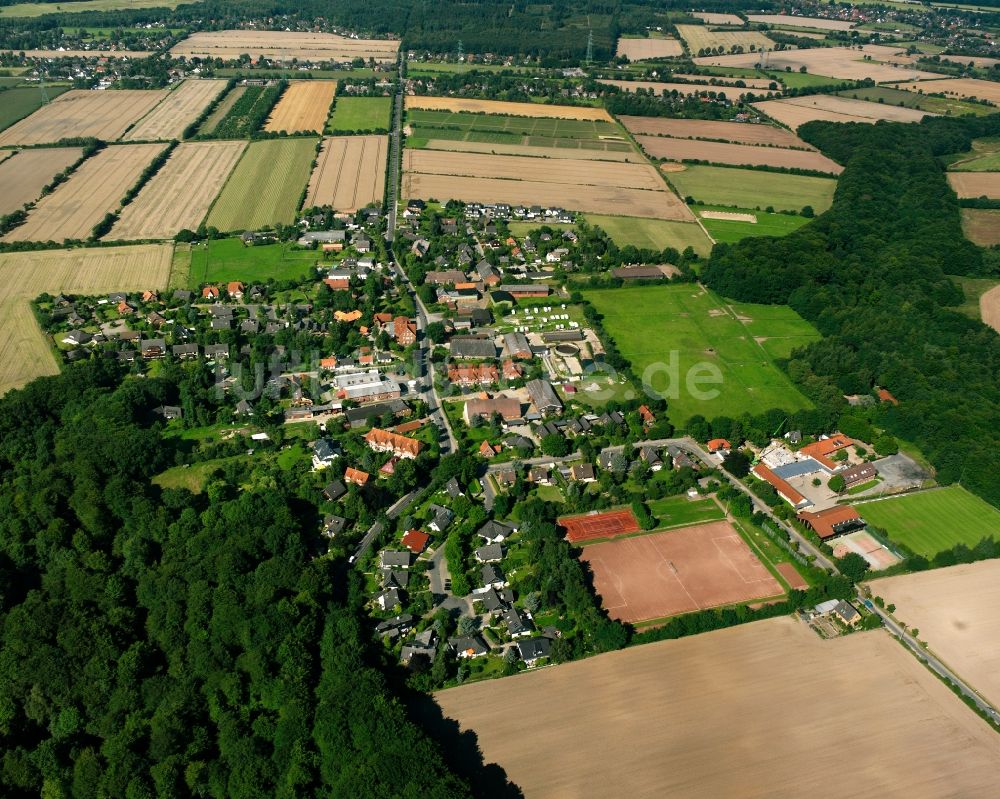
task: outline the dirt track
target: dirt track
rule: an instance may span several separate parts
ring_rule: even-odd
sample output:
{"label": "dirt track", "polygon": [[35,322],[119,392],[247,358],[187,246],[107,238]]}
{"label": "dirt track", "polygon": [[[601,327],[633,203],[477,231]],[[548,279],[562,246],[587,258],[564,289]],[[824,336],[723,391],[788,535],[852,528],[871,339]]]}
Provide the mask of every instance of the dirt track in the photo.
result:
{"label": "dirt track", "polygon": [[992,797],[1000,764],[1000,738],[898,644],[879,630],[825,642],[793,618],[779,618],[685,639],[651,644],[506,679],[474,683],[436,694],[444,714],[475,733],[487,763],[498,762],[529,799],[584,797],[591,799],[799,799]]}
{"label": "dirt track", "polygon": [[266,131],[277,132],[284,131],[289,133],[302,132],[322,133],[329,115],[329,111],[336,89],[336,82],[323,80],[292,81],[276,105],[264,127]]}
{"label": "dirt track", "polygon": [[211,204],[222,188],[246,147],[245,141],[182,142],[172,153],[168,161],[144,187],[137,198],[124,208],[118,221],[106,239],[111,240],[127,240],[171,238],[182,229],[196,230],[207,214]]}
{"label": "dirt track", "polygon": [[145,168],[167,145],[163,144],[132,144],[111,146],[101,150],[82,164],[66,183],[61,184],[55,191],[39,200],[26,222],[5,235],[3,241],[52,241],[61,242],[66,239],[87,239],[94,227],[107,213],[116,211],[127,190],[134,185]]}

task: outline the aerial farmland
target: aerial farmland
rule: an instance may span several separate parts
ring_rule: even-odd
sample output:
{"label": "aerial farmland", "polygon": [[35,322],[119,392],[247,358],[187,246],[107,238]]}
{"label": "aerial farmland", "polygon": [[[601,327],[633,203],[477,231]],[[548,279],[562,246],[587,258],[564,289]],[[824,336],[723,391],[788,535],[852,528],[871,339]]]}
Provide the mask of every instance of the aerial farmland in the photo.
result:
{"label": "aerial farmland", "polygon": [[78,161],[82,156],[83,152],[82,148],[46,148],[44,149],[26,149],[0,161],[0,185],[4,188],[0,201],[0,216],[16,211],[24,205],[33,202],[39,198],[43,189],[59,173]]}
{"label": "aerial farmland", "polygon": [[305,203],[306,207],[329,205],[342,211],[351,212],[373,203],[381,202],[384,192],[388,136],[352,136],[348,137],[328,137],[324,139],[317,163],[309,182]]}
{"label": "aerial farmland", "polygon": [[400,42],[386,39],[355,39],[331,33],[233,30],[196,32],[170,50],[173,56],[191,58],[236,60],[245,52],[256,58],[262,57],[278,60],[342,61],[357,58],[391,61],[395,60]]}
{"label": "aerial farmland", "polygon": [[293,81],[282,95],[266,123],[264,130],[272,132],[284,131],[290,133],[309,132],[322,133],[336,89],[336,83],[332,81],[314,80],[316,81]]}
{"label": "aerial farmland", "polygon": [[145,141],[179,139],[189,125],[196,121],[206,107],[216,99],[226,87],[226,82],[222,80],[197,80],[187,79],[175,88],[151,111],[128,130],[123,139],[130,141]]}

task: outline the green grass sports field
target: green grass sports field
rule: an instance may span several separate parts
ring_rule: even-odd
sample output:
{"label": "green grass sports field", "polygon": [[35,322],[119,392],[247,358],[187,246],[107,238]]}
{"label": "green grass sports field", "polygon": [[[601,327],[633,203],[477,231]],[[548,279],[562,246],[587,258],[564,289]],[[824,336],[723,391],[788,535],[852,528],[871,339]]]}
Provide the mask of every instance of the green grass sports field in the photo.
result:
{"label": "green grass sports field", "polygon": [[193,246],[188,281],[189,287],[194,289],[205,283],[224,282],[239,280],[249,283],[266,281],[271,278],[281,281],[298,279],[308,274],[317,261],[317,252],[295,248],[289,243],[245,247],[239,238],[213,240]]}
{"label": "green grass sports field", "polygon": [[[798,229],[811,220],[797,215],[780,214],[746,209],[712,206],[700,206],[696,205],[691,207],[693,212],[699,216],[703,225],[716,242],[733,243],[749,237],[762,236],[784,236]],[[728,220],[709,219],[701,217],[701,211],[718,211],[751,213],[757,218],[756,223]]]}
{"label": "green grass sports field", "polygon": [[985,537],[1000,538],[1000,511],[958,485],[894,498],[858,504],[856,508],[867,522],[886,531],[890,539],[906,546],[917,554],[930,557],[959,543],[973,546]]}
{"label": "green grass sports field", "polygon": [[701,203],[751,209],[772,207],[777,210],[800,210],[809,204],[817,214],[827,210],[831,205],[836,185],[836,179],[778,173],[758,170],[695,165],[678,172],[667,173],[668,180],[682,197],[692,197]]}
{"label": "green grass sports field", "polygon": [[710,499],[689,500],[686,495],[682,495],[647,501],[650,511],[659,521],[661,527],[685,526],[724,519],[725,515],[718,505]]}
{"label": "green grass sports field", "polygon": [[601,227],[619,247],[631,245],[640,248],[661,250],[671,246],[682,253],[689,245],[698,254],[704,256],[710,252],[712,244],[704,232],[696,223],[661,220],[632,217],[623,217],[588,214],[584,216],[591,225]]}
{"label": "green grass sports field", "polygon": [[640,379],[667,398],[670,421],[680,426],[697,413],[709,418],[721,415],[739,417],[743,412],[758,413],[777,407],[790,412],[811,405],[773,361],[775,356],[754,339],[763,336],[775,342],[786,336],[797,342],[816,331],[789,309],[783,309],[778,316],[771,317],[774,306],[739,305],[739,315],[720,297],[694,284],[670,285],[584,291],[584,296],[604,318],[604,327]]}
{"label": "green grass sports field", "polygon": [[344,97],[335,99],[334,110],[328,122],[329,131],[348,132],[354,132],[383,130],[388,131],[390,126],[391,98],[387,97]]}
{"label": "green grass sports field", "polygon": [[206,224],[225,232],[251,230],[280,223],[289,224],[294,221],[298,201],[308,180],[315,152],[316,140],[311,138],[287,138],[251,142],[210,211]]}

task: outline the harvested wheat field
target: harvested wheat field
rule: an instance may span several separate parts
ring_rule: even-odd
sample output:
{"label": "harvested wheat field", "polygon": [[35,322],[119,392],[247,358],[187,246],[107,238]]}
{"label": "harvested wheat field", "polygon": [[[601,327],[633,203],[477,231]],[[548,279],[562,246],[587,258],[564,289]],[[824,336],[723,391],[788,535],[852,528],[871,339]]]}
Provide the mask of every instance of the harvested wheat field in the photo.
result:
{"label": "harvested wheat field", "polygon": [[653,59],[674,57],[683,55],[683,45],[675,39],[660,36],[652,37],[645,38],[631,38],[619,37],[616,54],[617,57],[625,57],[631,62]]}
{"label": "harvested wheat field", "polygon": [[29,214],[26,222],[3,237],[3,241],[62,241],[68,239],[86,239],[106,214],[117,210],[124,195],[134,185],[145,168],[165,148],[165,144],[132,144],[107,147],[82,163],[66,183],[61,184],[53,193],[43,197]]}
{"label": "harvested wheat field", "polygon": [[500,680],[476,682],[434,695],[444,714],[475,734],[485,762],[499,764],[529,799],[575,797],[649,799],[788,799],[865,796],[906,799],[992,796],[1000,760],[1000,738],[890,636],[879,630],[824,641],[795,619],[783,617],[686,638],[639,646]]}
{"label": "harvested wheat field", "polygon": [[281,61],[297,60],[314,62],[337,61],[349,61],[355,58],[372,59],[378,62],[391,62],[396,60],[400,41],[383,39],[354,39],[330,33],[245,30],[225,30],[221,31],[203,31],[194,33],[173,47],[169,52],[176,57],[219,58],[226,61],[237,60],[242,54],[249,54],[254,61],[260,58]]}
{"label": "harvested wheat field", "polygon": [[372,203],[381,203],[383,198],[387,160],[388,136],[357,136],[329,137],[325,139],[309,182],[305,204],[306,207],[329,205],[338,211],[353,212]]}
{"label": "harvested wheat field", "polygon": [[593,149],[586,147],[553,147],[486,142],[462,141],[439,139],[429,139],[423,145],[423,149],[443,151],[479,153],[501,155],[510,155],[542,158],[611,161],[626,162],[643,160],[631,149],[625,151]]}
{"label": "harvested wheat field", "polygon": [[749,21],[775,26],[810,28],[820,30],[849,31],[855,24],[853,22],[812,17],[795,16],[784,14],[747,14]]}
{"label": "harvested wheat field", "polygon": [[61,250],[0,254],[0,394],[24,385],[37,377],[58,373],[58,366],[32,313],[30,302],[42,293],[98,294],[111,291],[162,290],[167,286],[172,260],[172,245],[142,245],[127,247]]}
{"label": "harvested wheat field", "polygon": [[18,152],[13,158],[0,159],[0,187],[4,188],[0,194],[0,216],[19,210],[26,204],[38,199],[44,187],[50,183],[55,176],[79,160],[83,152],[82,148],[61,148],[29,149]]}
{"label": "harvested wheat field", "polygon": [[924,116],[936,116],[925,111],[882,103],[851,99],[832,95],[815,95],[810,96],[763,101],[752,105],[774,119],[794,129],[809,121],[820,120],[835,122],[850,122],[873,123],[879,120],[885,120],[907,123],[919,122]]}
{"label": "harvested wheat field", "polygon": [[692,55],[696,54],[703,50],[715,49],[721,47],[727,52],[734,47],[741,47],[746,50],[766,48],[770,49],[775,46],[774,42],[763,33],[756,31],[734,30],[714,30],[706,26],[677,24],[676,29],[678,34],[684,41]]}
{"label": "harvested wheat field", "polygon": [[79,50],[61,49],[57,50],[43,49],[34,49],[18,50],[4,49],[0,50],[0,54],[9,55],[18,55],[23,53],[26,58],[56,59],[63,58],[81,58],[138,59],[143,59],[156,54],[152,51],[126,50],[119,50],[96,48],[89,50]]}
{"label": "harvested wheat field", "polygon": [[188,126],[199,118],[205,109],[220,95],[227,85],[226,80],[208,80],[188,79],[172,90],[166,98],[149,113],[135,124],[121,139],[131,141],[144,141],[180,139]]}
{"label": "harvested wheat field", "polygon": [[323,131],[336,90],[336,82],[324,80],[292,81],[272,111],[264,127],[265,131],[276,132],[284,131],[288,133],[305,132],[321,133]]}
{"label": "harvested wheat field", "polygon": [[[990,247],[1000,244],[1000,210],[992,209],[983,209],[961,208],[962,228],[965,235],[970,241],[981,246]],[[0,174],[4,168],[0,166]]]}
{"label": "harvested wheat field", "polygon": [[407,199],[414,198],[447,200],[454,199],[466,202],[496,202],[514,205],[538,205],[599,214],[622,215],[682,221],[689,221],[694,218],[689,209],[674,195],[666,191],[650,191],[630,188],[582,186],[537,181],[497,180],[482,178],[406,173],[403,178],[403,196]]}
{"label": "harvested wheat field", "polygon": [[91,137],[107,141],[117,140],[127,128],[141,118],[167,96],[167,90],[70,90],[28,116],[0,133],[0,146],[21,144],[26,145],[56,142],[64,138]]}
{"label": "harvested wheat field", "polygon": [[658,136],[635,136],[637,143],[652,157],[677,161],[700,160],[715,163],[745,166],[769,166],[812,170],[833,174],[841,174],[843,167],[820,153],[815,151],[785,149],[774,147],[760,147],[748,145],[666,138]]}
{"label": "harvested wheat field", "polygon": [[996,286],[980,296],[980,310],[982,321],[1000,334],[1000,286]]}
{"label": "harvested wheat field", "polygon": [[617,186],[654,191],[666,191],[666,185],[650,164],[602,162],[568,159],[554,159],[547,161],[527,157],[421,150],[405,150],[403,158],[404,172],[515,180],[526,177],[545,182],[601,186]]}
{"label": "harvested wheat field", "polygon": [[948,172],[947,176],[948,182],[959,198],[977,198],[983,196],[992,199],[1000,199],[1000,172]]}
{"label": "harvested wheat field", "polygon": [[752,145],[766,145],[796,149],[813,150],[811,146],[789,131],[772,125],[739,123],[722,121],[652,117],[621,116],[620,120],[631,133],[639,135],[666,136],[676,138],[717,140]]}
{"label": "harvested wheat field", "polygon": [[690,16],[699,19],[705,23],[711,25],[733,25],[742,26],[745,21],[735,14],[723,13],[701,12],[691,12]]}
{"label": "harvested wheat field", "polygon": [[420,96],[421,97],[407,96],[405,102],[407,109],[419,109],[443,111],[477,113],[544,118],[555,118],[612,122],[612,118],[603,108],[583,107],[460,98]]}
{"label": "harvested wheat field", "polygon": [[[899,48],[880,45],[866,45],[862,48],[839,47],[767,51],[767,69],[777,72],[787,71],[798,72],[803,65],[810,74],[848,80],[862,80],[868,77],[878,83],[940,77],[933,73],[914,70],[911,66],[907,66]],[[694,59],[695,64],[743,68],[757,68],[761,60],[760,53],[746,52],[741,54],[705,56]],[[870,61],[865,60],[866,55],[872,56]]]}
{"label": "harvested wheat field", "polygon": [[124,208],[117,223],[105,238],[109,240],[127,240],[171,238],[183,229],[196,230],[207,214],[212,202],[219,193],[246,147],[245,141],[182,142],[172,153],[168,161],[143,188],[138,196]]}
{"label": "harvested wheat field", "polygon": [[928,94],[943,94],[949,97],[976,99],[985,100],[995,105],[1000,105],[1000,84],[990,81],[968,78],[954,78],[923,81],[914,81],[896,84],[895,88]]}
{"label": "harvested wheat field", "polygon": [[631,80],[615,80],[610,79],[596,81],[599,83],[615,87],[626,92],[634,92],[638,90],[651,91],[656,95],[660,95],[664,92],[677,93],[681,95],[695,95],[710,92],[716,95],[723,94],[728,98],[739,97],[746,94],[760,94],[762,90],[724,85],[715,85],[704,83],[674,83],[653,81]]}
{"label": "harvested wheat field", "polygon": [[869,583],[873,594],[884,598],[886,605],[895,604],[894,618],[912,628],[918,628],[918,638],[995,707],[1000,703],[1000,560],[988,560],[975,563],[961,565],[875,580]]}

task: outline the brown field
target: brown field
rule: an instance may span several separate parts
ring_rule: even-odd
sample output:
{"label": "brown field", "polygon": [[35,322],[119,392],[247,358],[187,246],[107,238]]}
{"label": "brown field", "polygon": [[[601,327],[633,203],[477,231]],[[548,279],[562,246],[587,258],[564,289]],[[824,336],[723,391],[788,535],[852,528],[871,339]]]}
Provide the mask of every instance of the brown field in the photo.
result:
{"label": "brown field", "polygon": [[1,163],[18,152],[17,150],[0,150],[0,163]]}
{"label": "brown field", "polygon": [[674,57],[683,55],[683,46],[677,39],[662,37],[636,38],[629,38],[621,37],[618,41],[616,55],[619,57],[624,56],[631,62],[652,59]]}
{"label": "brown field", "polygon": [[835,122],[874,123],[881,119],[899,122],[912,123],[918,122],[925,116],[936,116],[925,111],[878,103],[826,95],[812,95],[814,96],[770,100],[754,103],[754,107],[776,120],[794,129],[809,121],[820,120]]}
{"label": "brown field", "polygon": [[[769,51],[767,55],[767,69],[779,72],[789,67],[792,72],[797,72],[803,66],[812,74],[847,80],[862,80],[869,77],[878,83],[940,77],[928,72],[914,72],[913,67],[905,66],[906,58],[900,49],[881,45],[866,45],[861,49],[841,47]],[[695,64],[747,68],[758,67],[761,57],[759,53],[746,52],[742,54],[709,56],[694,59]],[[863,60],[866,54],[871,56],[871,61]]]}
{"label": "brown field", "polygon": [[422,97],[407,96],[405,101],[407,109],[420,109],[457,112],[480,113],[526,117],[575,119],[582,120],[613,121],[604,108],[568,106],[460,98],[420,96]]}
{"label": "brown field", "polygon": [[196,32],[173,47],[170,52],[176,57],[220,58],[226,61],[235,60],[246,53],[256,60],[260,58],[282,61],[298,60],[318,62],[331,61],[348,61],[358,57],[365,59],[373,58],[379,62],[396,61],[399,41],[382,39],[376,40],[347,38],[333,33],[235,30]]}
{"label": "brown field", "polygon": [[570,543],[577,544],[597,539],[610,538],[640,532],[641,528],[630,507],[558,518],[559,529],[565,530],[565,537]]}
{"label": "brown field", "polygon": [[985,69],[989,69],[1000,63],[1000,59],[985,57],[950,55],[941,54],[939,57],[942,61],[947,61],[964,65],[971,63],[978,68]]}
{"label": "brown field", "polygon": [[645,91],[652,90],[656,95],[660,95],[664,92],[676,92],[682,95],[692,95],[710,92],[717,94],[724,94],[730,98],[738,97],[748,93],[761,94],[761,89],[705,84],[679,83],[633,80],[608,80],[596,81],[603,84],[616,87],[626,92],[634,92],[640,89]]}
{"label": "brown field", "polygon": [[632,134],[642,135],[665,136],[679,138],[719,140],[750,145],[765,145],[812,150],[813,148],[790,131],[767,124],[753,124],[691,119],[675,119],[656,117],[621,116],[620,120]]}
{"label": "brown field", "polygon": [[993,199],[1000,199],[1000,172],[948,172],[947,178],[950,185],[960,198],[975,198],[983,196]]}
{"label": "brown field", "polygon": [[735,25],[740,26],[745,23],[740,17],[734,14],[724,13],[700,12],[691,12],[690,16],[701,20],[710,25]]}
{"label": "brown field", "polygon": [[808,589],[809,585],[792,564],[787,562],[775,564],[775,568],[784,579],[791,589],[804,590]]}
{"label": "brown field", "polygon": [[983,322],[995,330],[1000,334],[1000,285],[985,292],[980,298],[980,311]]}
{"label": "brown field", "polygon": [[702,160],[714,163],[755,166],[762,165],[813,170],[839,175],[844,168],[819,152],[747,145],[677,139],[655,136],[636,136],[637,143],[652,157],[678,161],[689,160]]}
{"label": "brown field", "polygon": [[781,586],[727,521],[720,521],[673,530],[593,544],[583,548],[578,558],[589,565],[594,575],[594,587],[610,617],[628,623],[647,621],[720,606],[778,596],[784,593]]}
{"label": "brown field", "polygon": [[554,147],[496,143],[431,139],[424,144],[423,149],[444,151],[510,155],[544,158],[613,161],[637,161],[640,157],[631,149],[626,151],[594,149],[587,147]]}
{"label": "brown field", "polygon": [[124,209],[106,240],[125,240],[170,238],[183,229],[195,230],[206,216],[211,205],[246,148],[245,141],[218,141],[214,142],[188,142],[180,144],[172,153],[168,161],[144,187],[138,196]]}
{"label": "brown field", "polygon": [[26,222],[5,235],[3,241],[62,241],[66,239],[86,239],[94,227],[107,213],[116,211],[127,190],[133,186],[145,168],[166,145],[160,144],[133,144],[107,147],[85,161],[66,183],[61,184],[54,192],[41,199],[29,214]]}
{"label": "brown field", "polygon": [[749,21],[775,26],[787,26],[825,30],[848,31],[854,26],[852,22],[812,17],[795,16],[783,14],[747,14]]}
{"label": "brown field", "polygon": [[[966,237],[971,241],[981,246],[989,247],[1000,244],[1000,210],[961,208],[962,218],[962,227]],[[1,174],[4,167],[0,167]]]}
{"label": "brown field", "polygon": [[0,50],[2,54],[16,54],[24,53],[25,57],[30,58],[56,59],[61,58],[98,58],[102,57],[112,59],[142,59],[154,55],[154,51],[137,51],[100,49],[84,50],[50,50],[42,49],[8,50]]}
{"label": "brown field", "polygon": [[329,115],[329,110],[336,91],[336,82],[323,80],[307,80],[305,81],[292,81],[281,97],[264,126],[264,130],[276,132],[284,131],[289,133],[302,132],[322,133]]}
{"label": "brown field", "polygon": [[886,604],[895,604],[894,617],[909,627],[919,629],[918,638],[995,707],[1000,703],[1000,560],[984,561],[875,580],[870,583],[873,594],[883,597]]}
{"label": "brown field", "polygon": [[172,250],[171,245],[142,245],[116,248],[57,250],[0,254],[0,394],[24,385],[37,377],[58,373],[58,366],[31,310],[30,301],[43,292],[54,294],[59,292],[93,294],[119,290],[166,289],[170,270]]}
{"label": "brown field", "polygon": [[214,101],[226,86],[226,80],[207,80],[189,79],[183,81],[177,88],[173,89],[167,97],[149,113],[135,124],[121,139],[131,141],[144,141],[180,139],[186,127],[199,118],[206,107]]}
{"label": "brown field", "polygon": [[82,155],[82,148],[48,148],[44,149],[29,149],[18,152],[14,158],[0,158],[0,184],[3,188],[0,198],[0,215],[5,215],[20,209],[26,204],[38,199],[44,187],[59,173],[77,161]]}
{"label": "brown field", "polygon": [[913,81],[898,84],[895,88],[929,94],[937,94],[942,93],[948,97],[963,98],[974,98],[987,101],[995,105],[1000,105],[1000,83],[983,80],[967,78],[956,78],[925,81]]}
{"label": "brown field", "polygon": [[731,85],[742,82],[747,88],[752,88],[768,90],[772,84],[777,84],[780,91],[781,85],[781,81],[767,78],[731,77],[708,75],[702,75],[675,73],[673,77],[696,82],[706,82],[714,84],[727,84]]}
{"label": "brown field", "polygon": [[381,202],[383,198],[387,159],[388,136],[361,136],[325,137],[314,171],[310,179],[305,203],[306,207],[328,205],[339,211],[352,212],[373,203]]}
{"label": "brown field", "polygon": [[643,163],[622,163],[567,159],[554,159],[547,161],[526,157],[472,153],[407,149],[403,155],[403,172],[515,180],[529,177],[540,181],[563,184],[624,187],[654,191],[667,191],[666,185],[651,165]]}
{"label": "brown field", "polygon": [[167,96],[166,90],[70,90],[27,117],[0,133],[0,146],[20,144],[24,145],[56,142],[64,138],[81,137],[92,137],[107,141],[113,141],[119,138],[127,128],[142,117]]}
{"label": "brown field", "polygon": [[756,31],[732,30],[714,30],[706,26],[677,24],[676,29],[678,34],[684,41],[692,56],[704,49],[723,47],[727,52],[733,47],[742,47],[748,51],[752,48],[758,49],[765,48],[771,49],[775,46],[774,42],[763,33]]}
{"label": "brown field", "polygon": [[403,195],[405,199],[416,198],[456,199],[466,202],[497,202],[515,205],[536,205],[600,214],[633,216],[690,222],[693,218],[689,209],[674,195],[665,191],[656,192],[637,189],[604,187],[581,187],[572,185],[534,181],[501,180],[406,173],[403,179]]}
{"label": "brown field", "polygon": [[499,680],[472,683],[434,695],[444,714],[475,734],[485,762],[499,764],[529,799],[561,799],[568,797],[650,799],[788,799],[875,796],[885,799],[928,799],[993,796],[1000,759],[1000,738],[912,656],[881,630],[824,641],[794,618],[778,618],[679,640],[653,643]]}

